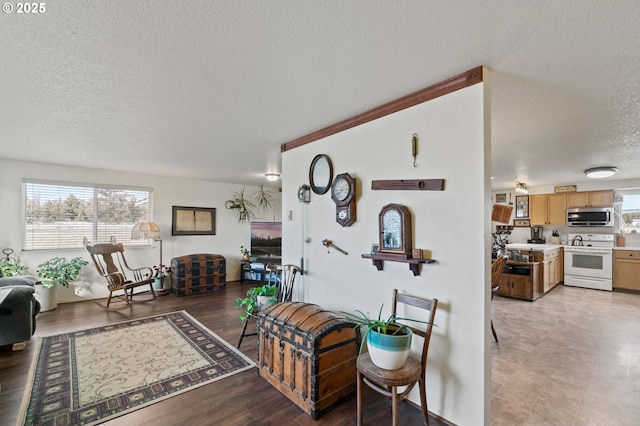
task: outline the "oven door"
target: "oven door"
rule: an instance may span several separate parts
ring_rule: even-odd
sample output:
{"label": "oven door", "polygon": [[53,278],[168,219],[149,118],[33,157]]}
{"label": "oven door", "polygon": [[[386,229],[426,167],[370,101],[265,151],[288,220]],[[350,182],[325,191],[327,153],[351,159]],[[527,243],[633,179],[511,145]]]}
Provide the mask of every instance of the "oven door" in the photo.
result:
{"label": "oven door", "polygon": [[564,266],[565,274],[565,285],[569,285],[606,290],[611,290],[612,274],[612,251],[605,249],[601,250],[593,248],[589,248],[565,247],[565,262]]}

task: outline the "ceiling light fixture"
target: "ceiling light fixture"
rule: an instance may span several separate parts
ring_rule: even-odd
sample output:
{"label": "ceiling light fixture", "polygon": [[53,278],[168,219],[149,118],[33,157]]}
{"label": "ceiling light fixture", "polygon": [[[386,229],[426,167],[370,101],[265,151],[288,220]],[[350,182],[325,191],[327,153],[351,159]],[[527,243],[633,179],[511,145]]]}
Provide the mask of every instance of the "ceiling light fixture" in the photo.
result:
{"label": "ceiling light fixture", "polygon": [[269,181],[273,182],[278,180],[280,176],[280,174],[272,173],[266,173],[265,176]]}
{"label": "ceiling light fixture", "polygon": [[528,188],[528,187],[525,183],[519,182],[518,183],[517,181],[515,190],[517,194],[526,195],[529,193]]}
{"label": "ceiling light fixture", "polygon": [[584,172],[587,177],[592,178],[604,178],[612,176],[618,171],[617,167],[607,166],[598,167],[586,169]]}

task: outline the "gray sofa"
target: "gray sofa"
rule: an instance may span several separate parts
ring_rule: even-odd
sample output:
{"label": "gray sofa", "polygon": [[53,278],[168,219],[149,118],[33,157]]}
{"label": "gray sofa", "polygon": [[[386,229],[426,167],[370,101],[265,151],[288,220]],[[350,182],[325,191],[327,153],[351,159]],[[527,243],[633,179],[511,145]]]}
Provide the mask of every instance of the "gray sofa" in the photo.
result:
{"label": "gray sofa", "polygon": [[14,277],[0,277],[0,346],[10,345],[14,345],[14,350],[24,348],[24,343],[31,338],[35,331],[36,327],[36,316],[40,310],[40,305],[35,296],[35,278],[30,276],[16,276]]}

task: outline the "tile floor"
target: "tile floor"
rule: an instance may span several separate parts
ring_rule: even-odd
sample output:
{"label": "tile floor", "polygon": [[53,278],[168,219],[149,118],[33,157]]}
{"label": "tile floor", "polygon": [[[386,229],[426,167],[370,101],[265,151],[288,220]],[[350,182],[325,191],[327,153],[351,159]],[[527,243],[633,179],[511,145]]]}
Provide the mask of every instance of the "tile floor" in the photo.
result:
{"label": "tile floor", "polygon": [[640,294],[592,290],[559,285],[548,294],[534,302],[496,296],[493,301],[493,319],[500,343],[492,342],[492,425],[640,425]]}

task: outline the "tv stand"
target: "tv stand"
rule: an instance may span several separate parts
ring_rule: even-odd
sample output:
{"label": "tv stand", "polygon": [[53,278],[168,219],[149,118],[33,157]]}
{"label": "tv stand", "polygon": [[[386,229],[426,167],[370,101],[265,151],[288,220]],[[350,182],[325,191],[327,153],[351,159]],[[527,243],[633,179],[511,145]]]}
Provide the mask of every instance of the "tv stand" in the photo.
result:
{"label": "tv stand", "polygon": [[241,283],[248,282],[252,282],[261,285],[268,284],[270,271],[266,267],[267,264],[281,265],[281,259],[265,260],[267,259],[259,259],[254,261],[241,261],[241,272],[240,281]]}

